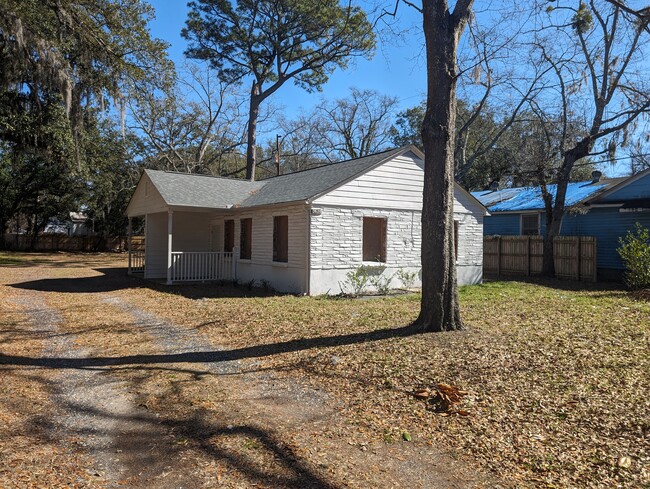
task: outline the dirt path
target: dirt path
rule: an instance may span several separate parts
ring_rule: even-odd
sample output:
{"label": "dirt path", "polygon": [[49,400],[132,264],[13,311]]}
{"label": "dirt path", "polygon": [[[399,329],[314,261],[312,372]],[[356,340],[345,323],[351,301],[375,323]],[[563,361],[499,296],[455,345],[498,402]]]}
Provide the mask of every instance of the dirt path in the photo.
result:
{"label": "dirt path", "polygon": [[[11,302],[29,319],[28,324],[46,334],[47,340],[42,354],[18,361],[4,358],[0,363],[47,369],[53,376],[52,402],[57,413],[61,413],[51,427],[52,438],[78,440],[75,449],[85,452],[93,463],[84,469],[95,477],[96,487],[292,487],[296,488],[373,487],[495,487],[495,481],[434,447],[412,443],[350,445],[345,438],[330,433],[346,431],[338,400],[295,379],[288,380],[265,371],[256,360],[214,360],[223,349],[197,331],[177,326],[138,308],[126,298],[111,291],[133,283],[117,284],[91,292],[74,290],[75,307],[87,312],[76,315],[70,307],[70,294],[79,282],[71,281],[64,287],[50,291],[28,290],[12,291]],[[102,330],[86,334],[98,325],[99,318],[119,318],[120,329],[113,333]],[[43,268],[21,269],[20,281],[43,280]],[[83,284],[84,277],[94,275],[91,269],[74,271]],[[117,332],[127,331],[140,342],[122,340]],[[126,277],[115,275],[105,280],[128,281]],[[65,278],[65,270],[50,274]]]}

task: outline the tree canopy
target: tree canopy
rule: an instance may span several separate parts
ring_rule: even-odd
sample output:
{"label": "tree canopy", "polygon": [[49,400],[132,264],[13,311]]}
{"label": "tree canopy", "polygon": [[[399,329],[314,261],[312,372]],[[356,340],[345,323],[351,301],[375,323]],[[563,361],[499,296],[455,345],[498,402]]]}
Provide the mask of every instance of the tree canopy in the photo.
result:
{"label": "tree canopy", "polygon": [[234,2],[227,0],[197,0],[189,3],[191,10],[182,34],[191,43],[186,53],[187,57],[208,60],[217,71],[220,79],[227,82],[251,80],[247,146],[247,179],[253,179],[255,175],[256,130],[260,104],[290,80],[308,91],[319,90],[336,68],[345,68],[353,56],[371,56],[375,46],[375,36],[364,12],[351,4],[341,5],[338,0],[241,0]]}
{"label": "tree canopy", "polygon": [[79,208],[88,189],[89,175],[94,160],[87,149],[98,135],[97,126],[111,99],[120,107],[128,91],[136,85],[159,86],[171,66],[165,55],[166,44],[149,36],[147,24],[154,11],[143,1],[96,0],[92,2],[77,0],[0,0],[0,151],[0,173],[3,185],[0,233],[5,231],[10,222],[22,222],[33,235],[43,228],[48,218]]}

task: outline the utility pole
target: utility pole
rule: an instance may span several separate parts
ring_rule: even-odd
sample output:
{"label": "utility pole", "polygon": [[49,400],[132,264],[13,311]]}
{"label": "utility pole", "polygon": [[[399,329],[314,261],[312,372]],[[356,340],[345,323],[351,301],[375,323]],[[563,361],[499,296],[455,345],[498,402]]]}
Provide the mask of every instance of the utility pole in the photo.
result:
{"label": "utility pole", "polygon": [[277,176],[281,176],[280,161],[280,135],[276,135],[276,143],[275,156],[275,160],[277,171]]}

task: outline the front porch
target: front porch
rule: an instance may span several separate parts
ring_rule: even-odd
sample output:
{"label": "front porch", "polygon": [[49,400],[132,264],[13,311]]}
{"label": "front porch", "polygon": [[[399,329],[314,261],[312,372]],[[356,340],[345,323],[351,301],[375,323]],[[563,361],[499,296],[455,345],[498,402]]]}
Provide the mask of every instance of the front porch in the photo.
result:
{"label": "front porch", "polygon": [[145,251],[133,249],[132,240],[132,218],[137,216],[129,216],[128,238],[128,275],[141,275],[144,279],[162,279],[168,284],[187,282],[227,281],[232,282],[237,280],[237,248],[233,247],[231,251],[224,251],[223,224],[218,212],[191,212],[168,209],[167,212],[156,212],[144,215],[145,221]]}

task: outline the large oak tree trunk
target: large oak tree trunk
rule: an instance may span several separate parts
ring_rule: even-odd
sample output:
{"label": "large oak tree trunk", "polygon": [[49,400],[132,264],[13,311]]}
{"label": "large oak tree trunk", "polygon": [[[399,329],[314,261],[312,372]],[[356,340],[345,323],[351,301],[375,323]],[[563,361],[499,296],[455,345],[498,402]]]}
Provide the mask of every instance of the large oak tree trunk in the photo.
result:
{"label": "large oak tree trunk", "polygon": [[454,139],[456,104],[455,99],[456,77],[456,52],[459,35],[446,8],[442,9],[436,2],[423,1],[423,18],[426,43],[428,80],[427,107],[422,128],[422,137],[425,155],[421,258],[422,262],[422,288],[421,311],[415,324],[428,331],[444,331],[462,329],[463,325],[460,315],[455,264],[453,212],[454,184]]}

